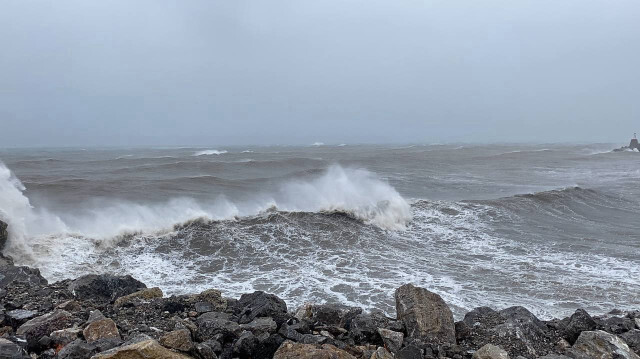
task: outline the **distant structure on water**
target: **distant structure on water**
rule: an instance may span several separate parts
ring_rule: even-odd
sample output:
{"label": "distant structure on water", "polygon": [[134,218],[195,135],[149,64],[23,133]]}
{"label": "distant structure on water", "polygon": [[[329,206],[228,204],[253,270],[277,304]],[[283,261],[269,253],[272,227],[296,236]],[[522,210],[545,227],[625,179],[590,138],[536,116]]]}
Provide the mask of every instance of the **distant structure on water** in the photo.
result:
{"label": "distant structure on water", "polygon": [[637,138],[637,134],[635,132],[634,135],[630,142],[629,146],[625,147],[624,146],[618,149],[614,149],[613,151],[615,152],[619,152],[629,150],[638,150],[636,151],[640,152],[640,144]]}

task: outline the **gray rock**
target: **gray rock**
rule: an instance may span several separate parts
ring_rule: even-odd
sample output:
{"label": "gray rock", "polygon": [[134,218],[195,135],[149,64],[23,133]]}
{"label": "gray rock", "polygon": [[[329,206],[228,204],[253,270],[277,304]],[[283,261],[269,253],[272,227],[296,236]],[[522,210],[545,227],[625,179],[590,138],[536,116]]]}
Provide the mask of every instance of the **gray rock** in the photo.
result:
{"label": "gray rock", "polygon": [[27,341],[28,347],[33,348],[37,347],[39,340],[44,336],[48,336],[54,331],[68,328],[73,323],[73,318],[70,313],[62,310],[54,310],[56,311],[31,319],[19,327],[16,333],[19,335],[23,335]]}
{"label": "gray rock", "polygon": [[580,334],[573,347],[568,352],[569,356],[576,358],[618,359],[640,359],[640,356],[634,353],[624,341],[615,335],[599,330],[597,331],[585,331]]}
{"label": "gray rock", "polygon": [[4,338],[0,338],[0,358],[5,359],[30,359],[26,352],[17,344],[9,340]]}
{"label": "gray rock", "polygon": [[138,290],[147,288],[145,284],[135,279],[129,275],[123,276],[116,276],[109,274],[96,275],[90,274],[78,278],[74,280],[69,284],[68,288],[77,298],[103,300],[113,301],[120,297],[137,292]]}
{"label": "gray rock", "polygon": [[378,332],[382,339],[385,346],[393,353],[398,352],[402,346],[404,335],[402,332],[397,332],[382,328],[378,328]]}
{"label": "gray rock", "polygon": [[102,313],[100,310],[94,310],[90,312],[89,317],[87,321],[87,323],[91,323],[96,321],[106,319],[106,318]]}
{"label": "gray rock", "polygon": [[238,357],[242,359],[246,359],[254,357],[254,353],[257,349],[259,345],[258,339],[249,331],[244,331],[240,336],[233,344],[233,351]]}
{"label": "gray rock", "polygon": [[599,325],[600,329],[601,329],[609,333],[616,334],[620,334],[631,330],[635,328],[635,322],[633,319],[625,317],[611,317],[600,321]]}
{"label": "gray rock", "polygon": [[410,345],[406,346],[396,353],[396,359],[421,359],[423,358],[422,354],[422,350],[418,347],[413,345]]}
{"label": "gray rock", "polygon": [[36,287],[41,286],[49,284],[41,275],[38,269],[31,268],[24,266],[15,266],[11,258],[3,256],[0,252],[0,289],[5,288],[12,284],[28,284]]}
{"label": "gray rock", "polygon": [[[369,314],[360,314],[353,318],[351,321],[349,329],[349,337],[353,339],[356,343],[362,344],[369,343],[379,345],[383,344],[382,339],[379,334],[378,328],[383,328],[398,331],[404,331],[404,325],[400,322],[396,322],[389,319],[381,311],[375,311]],[[397,325],[390,325],[391,322]]]}
{"label": "gray rock", "polygon": [[431,342],[456,344],[455,329],[452,312],[440,296],[423,288],[416,287],[410,284],[406,284],[397,289],[395,293],[397,315],[398,319],[404,323],[408,337],[417,338],[423,338]]}
{"label": "gray rock", "polygon": [[65,346],[70,343],[78,339],[82,330],[79,328],[66,328],[68,329],[57,330],[51,333],[50,337],[52,341],[55,346]]}
{"label": "gray rock", "polygon": [[37,316],[38,313],[34,311],[22,309],[15,309],[5,313],[5,318],[12,327],[16,328],[18,327],[27,321]]}
{"label": "gray rock", "polygon": [[500,347],[490,344],[486,344],[481,348],[474,353],[472,359],[509,359],[508,353]]}
{"label": "gray rock", "polygon": [[339,304],[329,304],[319,305],[311,304],[310,309],[311,315],[310,319],[317,323],[325,325],[337,326],[340,327],[347,328],[354,317],[362,313],[362,308],[352,307]]}
{"label": "gray rock", "polygon": [[626,343],[636,354],[640,355],[640,330],[634,329],[635,330],[628,331],[618,336],[623,339]]}
{"label": "gray rock", "polygon": [[388,351],[383,347],[378,347],[376,351],[371,355],[370,359],[394,359],[394,356]]}
{"label": "gray rock", "polygon": [[268,317],[262,317],[254,319],[252,322],[245,324],[241,324],[240,327],[242,330],[246,330],[252,332],[255,336],[267,335],[267,336],[276,332],[277,328],[277,324],[272,318]]}
{"label": "gray rock", "polygon": [[[537,358],[540,359],[571,359],[571,358],[564,355],[556,354],[550,354]],[[518,357],[521,358],[523,357]],[[518,359],[517,357],[516,359]]]}
{"label": "gray rock", "polygon": [[591,331],[595,329],[597,324],[593,319],[586,311],[582,309],[578,309],[569,319],[567,325],[563,328],[562,332],[562,336],[571,344],[575,342],[579,336],[581,332],[586,331]]}
{"label": "gray rock", "polygon": [[279,325],[285,322],[289,317],[286,304],[283,300],[274,295],[265,293],[261,291],[257,291],[250,294],[245,294],[241,296],[237,304],[240,311],[239,323],[244,324],[249,323],[258,317],[271,317]]}
{"label": "gray rock", "polygon": [[201,359],[219,359],[214,351],[208,344],[204,343],[199,343],[195,345],[195,351]]}
{"label": "gray rock", "polygon": [[210,312],[201,315],[196,322],[198,329],[198,334],[200,338],[200,341],[211,339],[216,339],[216,335],[221,335],[225,338],[230,338],[237,337],[242,331],[238,323],[231,320],[231,316],[227,313]]}
{"label": "gray rock", "polygon": [[66,345],[58,354],[58,358],[63,359],[85,359],[90,357],[97,353],[97,347],[84,341],[80,339],[77,339],[72,342]]}

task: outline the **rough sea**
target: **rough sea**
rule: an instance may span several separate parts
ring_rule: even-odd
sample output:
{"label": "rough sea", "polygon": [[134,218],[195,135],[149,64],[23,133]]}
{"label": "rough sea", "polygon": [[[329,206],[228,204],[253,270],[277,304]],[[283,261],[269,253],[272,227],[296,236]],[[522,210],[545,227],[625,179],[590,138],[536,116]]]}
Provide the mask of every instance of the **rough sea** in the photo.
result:
{"label": "rough sea", "polygon": [[408,281],[441,294],[458,316],[477,306],[504,307],[521,304],[543,318],[566,316],[580,306],[595,314],[640,307],[640,152],[611,152],[615,144],[571,145],[428,145],[394,146],[355,145],[282,147],[136,148],[0,149],[0,218],[9,224],[10,241],[5,251],[20,264],[38,267],[50,282],[92,273],[130,274],[151,286],[160,286],[167,295],[217,288],[232,298],[257,289],[277,294],[293,308],[306,302],[340,303],[394,313],[394,290]]}

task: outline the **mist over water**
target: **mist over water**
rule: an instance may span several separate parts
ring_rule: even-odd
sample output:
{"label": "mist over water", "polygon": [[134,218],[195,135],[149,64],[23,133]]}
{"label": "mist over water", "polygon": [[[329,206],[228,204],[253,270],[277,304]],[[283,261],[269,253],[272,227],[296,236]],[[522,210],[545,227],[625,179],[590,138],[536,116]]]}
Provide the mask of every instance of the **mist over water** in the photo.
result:
{"label": "mist over water", "polygon": [[581,306],[596,312],[639,305],[640,279],[640,197],[638,153],[610,152],[616,145],[487,145],[327,146],[319,143],[306,147],[279,147],[63,149],[2,150],[0,159],[0,218],[10,224],[10,242],[6,251],[20,263],[39,267],[50,281],[96,272],[128,273],[171,294],[217,287],[230,297],[254,290],[274,292],[294,307],[307,301],[343,303],[393,312],[393,290],[408,281],[440,293],[458,315],[476,306],[524,305],[543,317],[566,315]]}

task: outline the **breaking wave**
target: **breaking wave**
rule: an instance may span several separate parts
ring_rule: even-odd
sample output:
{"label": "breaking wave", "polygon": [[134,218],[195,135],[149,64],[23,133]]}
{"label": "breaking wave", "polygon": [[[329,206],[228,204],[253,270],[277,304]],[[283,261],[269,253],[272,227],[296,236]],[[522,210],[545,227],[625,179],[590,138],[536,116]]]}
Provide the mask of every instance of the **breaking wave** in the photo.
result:
{"label": "breaking wave", "polygon": [[203,151],[198,151],[193,154],[193,156],[214,155],[219,155],[228,153],[228,151],[224,150],[201,150]]}

